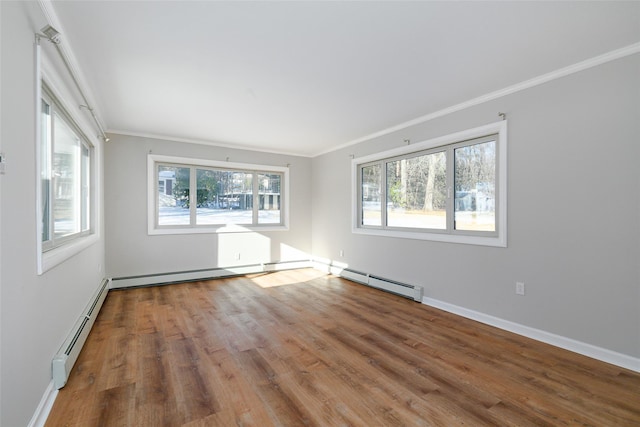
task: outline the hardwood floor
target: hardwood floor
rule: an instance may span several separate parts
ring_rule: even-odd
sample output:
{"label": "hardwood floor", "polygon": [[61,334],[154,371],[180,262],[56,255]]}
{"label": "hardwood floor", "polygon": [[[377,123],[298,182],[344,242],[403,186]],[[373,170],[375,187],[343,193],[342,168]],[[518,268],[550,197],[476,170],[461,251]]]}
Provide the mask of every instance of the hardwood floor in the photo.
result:
{"label": "hardwood floor", "polygon": [[365,426],[550,425],[640,426],[640,374],[606,364],[310,269],[110,292],[67,384],[58,395],[46,426]]}

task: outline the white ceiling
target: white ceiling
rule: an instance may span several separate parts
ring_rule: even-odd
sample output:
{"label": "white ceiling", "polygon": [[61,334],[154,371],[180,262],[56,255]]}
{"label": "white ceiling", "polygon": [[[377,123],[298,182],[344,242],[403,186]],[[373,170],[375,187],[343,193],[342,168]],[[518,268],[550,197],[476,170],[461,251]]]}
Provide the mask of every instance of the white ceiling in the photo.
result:
{"label": "white ceiling", "polygon": [[53,6],[61,27],[63,42],[71,49],[94,98],[94,106],[109,132],[151,135],[312,156],[404,122],[640,41],[640,2],[335,2],[93,1],[53,1]]}

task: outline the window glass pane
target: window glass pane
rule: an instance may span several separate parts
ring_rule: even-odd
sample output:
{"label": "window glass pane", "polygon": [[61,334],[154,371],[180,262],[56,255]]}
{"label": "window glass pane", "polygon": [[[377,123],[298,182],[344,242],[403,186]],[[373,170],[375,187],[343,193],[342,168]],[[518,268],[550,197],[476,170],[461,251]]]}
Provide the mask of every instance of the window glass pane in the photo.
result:
{"label": "window glass pane", "polygon": [[281,209],[281,192],[282,174],[270,174],[262,173],[258,175],[258,224],[281,224],[281,219],[280,215]]}
{"label": "window glass pane", "polygon": [[253,224],[253,202],[252,173],[222,170],[204,169],[197,169],[196,179],[197,183],[197,189],[196,224],[200,225],[247,224]]}
{"label": "window glass pane", "polygon": [[222,224],[222,216],[226,212],[222,205],[220,190],[224,172],[206,169],[196,169],[196,184],[197,188],[196,203],[196,224]]}
{"label": "window glass pane", "polygon": [[190,168],[162,165],[158,165],[158,181],[164,181],[164,187],[158,187],[158,225],[189,225],[190,221],[189,198]]}
{"label": "window glass pane", "polygon": [[72,234],[81,231],[81,167],[80,142],[77,136],[58,114],[54,114],[54,146],[52,174],[54,235],[56,238]]}
{"label": "window glass pane", "polygon": [[50,158],[51,150],[51,112],[50,105],[42,99],[41,109],[41,161],[41,206],[42,210],[41,214],[42,224],[42,241],[45,242],[51,240],[50,207],[51,185],[51,162]]}
{"label": "window glass pane", "polygon": [[43,85],[43,93],[40,106],[40,144],[39,148],[40,178],[39,184],[42,227],[42,244],[41,248],[44,253],[92,231],[92,214],[91,210],[92,200],[92,146],[73,121],[60,106],[49,92],[47,87]]}
{"label": "window glass pane", "polygon": [[361,169],[361,191],[362,217],[361,219],[362,225],[377,226],[382,226],[381,197],[380,198],[381,189],[381,170],[382,172],[381,164],[373,164],[375,165],[363,166]]}
{"label": "window glass pane", "polygon": [[394,227],[441,229],[446,229],[446,156],[444,151],[430,154],[392,161],[387,163],[387,226]]}
{"label": "window glass pane", "polygon": [[470,231],[496,231],[495,215],[496,151],[496,140],[458,148],[454,150],[455,166],[455,207],[455,229]]}

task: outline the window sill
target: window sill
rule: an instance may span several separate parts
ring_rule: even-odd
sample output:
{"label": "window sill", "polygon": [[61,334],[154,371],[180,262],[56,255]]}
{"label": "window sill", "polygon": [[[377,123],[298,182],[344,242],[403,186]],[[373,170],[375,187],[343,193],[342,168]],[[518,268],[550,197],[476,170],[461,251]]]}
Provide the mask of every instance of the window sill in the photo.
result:
{"label": "window sill", "polygon": [[354,227],[351,231],[355,234],[371,235],[384,237],[401,238],[432,241],[474,245],[500,247],[507,247],[506,235],[491,237],[463,235],[446,234],[442,233],[415,232],[409,231],[383,230],[367,228],[362,228]]}
{"label": "window sill", "polygon": [[99,236],[95,233],[88,236],[78,238],[63,245],[40,254],[38,262],[38,275],[41,275],[86,249],[99,241]]}
{"label": "window sill", "polygon": [[289,226],[277,225],[251,226],[247,225],[226,225],[228,226],[212,227],[195,227],[173,228],[148,228],[148,235],[170,235],[193,234],[212,234],[235,233],[260,232],[273,231],[289,231]]}

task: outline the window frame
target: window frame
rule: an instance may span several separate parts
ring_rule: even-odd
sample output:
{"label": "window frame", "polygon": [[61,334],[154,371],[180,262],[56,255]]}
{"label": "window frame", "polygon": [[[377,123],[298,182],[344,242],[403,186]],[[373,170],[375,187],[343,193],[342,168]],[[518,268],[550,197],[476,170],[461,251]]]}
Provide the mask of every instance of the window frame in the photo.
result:
{"label": "window frame", "polygon": [[[61,120],[71,130],[78,139],[80,151],[78,177],[74,177],[74,181],[80,185],[80,199],[86,199],[79,202],[80,231],[58,237],[55,236],[55,221],[54,214],[56,199],[53,195],[54,189],[50,180],[48,188],[47,227],[44,226],[45,212],[41,211],[40,216],[43,221],[43,232],[39,234],[44,239],[44,229],[49,230],[49,238],[42,241],[42,251],[47,252],[64,245],[73,240],[92,234],[93,221],[91,221],[93,192],[91,190],[91,186],[93,170],[94,147],[89,143],[88,139],[60,103],[47,85],[42,85],[41,103],[46,102],[49,108],[51,136],[45,151],[43,142],[41,138],[41,158],[40,173],[44,172],[42,159],[46,150],[47,164],[47,175],[51,177],[53,168],[53,157],[56,153],[55,120]],[[87,159],[82,155],[83,150],[87,150]],[[84,221],[89,222],[87,227],[81,226]],[[45,191],[42,187],[41,181],[41,197]],[[84,186],[83,183],[85,179],[89,181]],[[41,130],[44,131],[44,127],[41,121]],[[41,132],[41,137],[44,138],[44,132]],[[41,108],[41,120],[43,113]]]}
{"label": "window frame", "polygon": [[[499,247],[507,247],[507,120],[501,121],[386,151],[352,159],[352,233],[359,234],[435,241]],[[482,138],[496,135],[495,210],[496,231],[467,231],[454,229],[455,201],[454,182],[447,182],[448,196],[446,202],[447,226],[445,230],[414,228],[392,227],[386,226],[387,204],[387,189],[386,164],[391,161],[444,151],[450,152],[446,160],[447,175],[454,175],[454,150],[461,147],[474,145],[483,142]],[[380,205],[381,219],[381,226],[363,225],[362,182],[361,168],[380,163],[381,175]]]}
{"label": "window frame", "polygon": [[[37,274],[41,275],[99,241],[99,218],[98,214],[99,186],[99,149],[96,141],[89,138],[88,133],[84,131],[85,124],[78,116],[73,114],[65,97],[60,95],[65,92],[54,84],[52,78],[44,73],[38,72],[36,84],[36,172],[37,176],[36,197],[37,269]],[[87,187],[88,199],[86,203],[88,227],[84,230],[69,235],[53,238],[53,229],[49,228],[52,234],[50,240],[43,241],[44,219],[43,193],[47,190],[42,185],[44,144],[43,101],[49,105],[52,118],[54,110],[79,139],[81,151],[84,146],[88,151],[88,174],[84,176],[86,171],[81,169],[80,174],[88,179]],[[53,155],[53,146],[48,146],[47,160],[51,160]],[[53,214],[51,206],[48,211],[48,221]],[[53,165],[49,162],[47,166],[50,170]],[[80,165],[84,163],[81,154]]]}
{"label": "window frame", "polygon": [[[232,162],[152,154],[148,154],[147,159],[147,222],[149,235],[219,233],[258,231],[284,231],[289,230],[289,168],[276,166]],[[198,169],[223,170],[248,173],[252,174],[252,224],[198,224],[195,199],[198,191],[191,191],[191,188],[196,188],[197,174]],[[184,167],[190,169],[190,224],[178,225],[159,225],[158,166],[167,166]],[[259,197],[259,183],[256,175],[263,174],[278,174],[282,176],[280,187],[281,200],[280,205],[280,222],[260,224],[258,219],[259,203],[255,203]]]}

